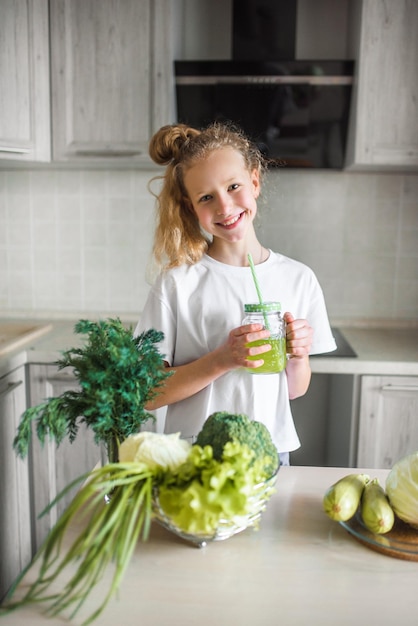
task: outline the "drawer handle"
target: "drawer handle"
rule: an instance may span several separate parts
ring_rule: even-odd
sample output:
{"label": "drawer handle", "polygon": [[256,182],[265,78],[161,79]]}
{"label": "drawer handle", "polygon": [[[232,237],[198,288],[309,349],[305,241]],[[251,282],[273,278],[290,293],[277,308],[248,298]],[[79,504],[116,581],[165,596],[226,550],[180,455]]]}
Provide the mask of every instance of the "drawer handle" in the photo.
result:
{"label": "drawer handle", "polygon": [[0,152],[10,153],[17,154],[26,154],[30,152],[30,149],[22,148],[17,148],[4,146],[0,146]]}
{"label": "drawer handle", "polygon": [[8,383],[4,388],[0,389],[0,396],[3,396],[11,392],[24,383],[21,379],[19,381]]}
{"label": "drawer handle", "polygon": [[132,157],[138,156],[142,154],[142,152],[137,150],[126,150],[108,149],[104,148],[101,150],[87,150],[81,149],[74,151],[74,155],[94,158],[95,157],[105,158]]}
{"label": "drawer handle", "polygon": [[383,391],[392,391],[396,392],[401,391],[405,391],[418,392],[418,385],[398,385],[386,384],[381,387],[382,392]]}

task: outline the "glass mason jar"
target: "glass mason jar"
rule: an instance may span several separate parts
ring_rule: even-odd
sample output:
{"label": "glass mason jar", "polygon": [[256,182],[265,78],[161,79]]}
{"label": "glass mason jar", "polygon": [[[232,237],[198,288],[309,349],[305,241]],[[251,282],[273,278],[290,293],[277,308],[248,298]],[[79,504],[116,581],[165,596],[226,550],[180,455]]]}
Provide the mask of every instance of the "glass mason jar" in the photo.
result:
{"label": "glass mason jar", "polygon": [[286,368],[286,325],[281,313],[281,304],[278,302],[268,302],[261,304],[244,304],[245,317],[242,324],[258,323],[263,325],[266,329],[270,330],[270,337],[249,343],[247,346],[257,346],[267,344],[271,344],[271,350],[262,354],[248,357],[249,360],[255,360],[264,359],[264,364],[257,368],[246,368],[248,372],[255,374],[272,374],[280,372]]}

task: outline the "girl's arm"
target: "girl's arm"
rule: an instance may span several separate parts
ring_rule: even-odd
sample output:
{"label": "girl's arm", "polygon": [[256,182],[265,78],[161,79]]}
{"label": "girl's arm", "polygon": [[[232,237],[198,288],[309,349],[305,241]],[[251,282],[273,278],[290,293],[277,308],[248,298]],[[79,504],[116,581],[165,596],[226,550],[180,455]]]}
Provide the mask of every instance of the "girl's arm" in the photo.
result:
{"label": "girl's arm", "polygon": [[284,316],[286,323],[286,341],[289,358],[286,368],[286,373],[288,381],[289,398],[294,399],[305,394],[309,387],[311,376],[311,371],[309,359],[309,354],[312,342],[313,330],[309,325],[307,321],[302,319],[295,320],[288,311]]}
{"label": "girl's arm", "polygon": [[174,374],[165,380],[164,384],[158,391],[158,395],[145,406],[146,410],[153,410],[185,399],[202,390],[215,380],[229,371],[242,367],[249,367],[254,368],[263,364],[262,360],[249,361],[247,357],[267,352],[270,348],[269,344],[248,348],[246,344],[269,336],[269,331],[263,329],[262,324],[250,324],[233,329],[229,334],[227,341],[217,349],[205,355],[190,363],[174,367],[168,367],[168,370],[173,370]]}

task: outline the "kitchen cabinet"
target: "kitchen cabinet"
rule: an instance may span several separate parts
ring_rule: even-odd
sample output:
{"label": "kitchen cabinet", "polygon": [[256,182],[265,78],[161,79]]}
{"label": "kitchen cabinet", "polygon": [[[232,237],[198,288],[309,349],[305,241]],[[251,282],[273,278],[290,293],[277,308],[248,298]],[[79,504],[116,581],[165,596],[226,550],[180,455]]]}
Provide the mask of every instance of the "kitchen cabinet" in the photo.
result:
{"label": "kitchen cabinet", "polygon": [[86,0],[79,2],[66,0],[6,0],[0,23],[0,88],[0,132],[3,158],[9,162],[18,160],[86,164],[122,165],[150,163],[147,151],[150,137],[161,126],[173,121],[174,101],[171,60],[171,0],[126,0],[122,3],[115,0]]}
{"label": "kitchen cabinet", "polygon": [[[51,528],[74,497],[78,486],[69,491],[47,514],[39,518],[40,514],[51,501],[72,481],[86,472],[91,471],[100,460],[100,447],[95,443],[92,431],[81,425],[76,438],[72,444],[67,437],[58,447],[53,441],[47,440],[43,447],[35,435],[32,437],[31,452],[31,483],[33,506],[32,516],[34,549],[37,550]],[[29,368],[30,375],[29,394],[30,406],[38,405],[46,399],[59,396],[66,391],[77,389],[77,382],[73,375],[67,371],[60,370],[54,365],[45,365],[31,364]]]}
{"label": "kitchen cabinet", "polygon": [[143,160],[147,155],[147,148],[150,137],[160,126],[170,121],[170,102],[169,91],[171,70],[169,44],[170,3],[166,0],[125,0],[122,4],[113,0],[73,2],[66,0],[55,0],[51,4],[51,66],[53,133],[53,157],[55,161],[73,161],[121,159],[131,161]]}
{"label": "kitchen cabinet", "polygon": [[395,462],[408,454],[418,450],[418,377],[386,376],[363,376],[361,383],[361,394],[359,420],[357,467],[391,468]]}
{"label": "kitchen cabinet", "polygon": [[325,465],[329,466],[390,469],[397,460],[418,449],[418,376],[380,375],[346,375],[336,374],[329,376],[327,419],[327,440]]}
{"label": "kitchen cabinet", "polygon": [[355,9],[353,21],[353,36],[359,38],[355,45],[357,61],[347,154],[347,167],[355,169],[418,170],[418,3],[414,0],[359,0],[350,4],[350,9]]}
{"label": "kitchen cabinet", "polygon": [[360,376],[345,374],[317,373],[313,372],[308,392],[290,403],[295,424],[301,443],[301,447],[290,455],[291,465],[302,466],[311,466],[354,467],[356,463],[357,448],[358,404],[360,392]]}
{"label": "kitchen cabinet", "polygon": [[306,394],[291,401],[291,408],[296,428],[301,444],[300,448],[290,453],[290,459],[291,465],[304,466],[324,466],[326,458],[327,429],[328,425],[327,421],[331,376],[327,374],[312,374],[310,385]]}
{"label": "kitchen cabinet", "polygon": [[49,161],[51,156],[50,139],[50,99],[49,66],[48,11],[48,0],[2,0],[0,14],[0,145],[0,160],[29,161]]}
{"label": "kitchen cabinet", "polygon": [[0,556],[0,600],[2,599],[19,573],[28,565],[32,556],[28,459],[22,460],[16,454],[13,448],[13,443],[20,418],[26,406],[25,370],[22,366],[0,379]]}

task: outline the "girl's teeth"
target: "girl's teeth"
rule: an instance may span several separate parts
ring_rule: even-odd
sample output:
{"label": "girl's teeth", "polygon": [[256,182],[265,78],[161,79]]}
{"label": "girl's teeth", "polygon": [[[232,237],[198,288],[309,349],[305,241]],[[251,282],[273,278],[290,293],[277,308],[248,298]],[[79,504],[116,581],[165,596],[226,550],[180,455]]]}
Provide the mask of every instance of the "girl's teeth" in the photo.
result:
{"label": "girl's teeth", "polygon": [[238,221],[238,220],[240,216],[239,215],[226,222],[224,222],[224,225],[227,226],[231,225]]}

